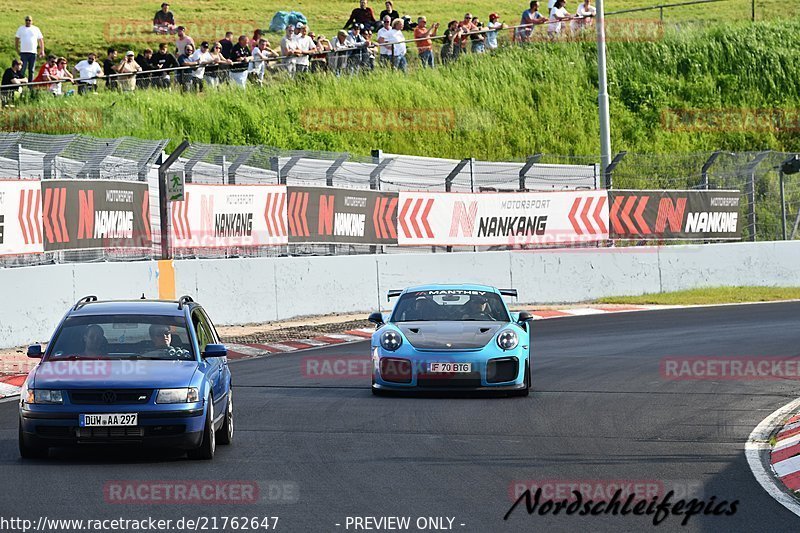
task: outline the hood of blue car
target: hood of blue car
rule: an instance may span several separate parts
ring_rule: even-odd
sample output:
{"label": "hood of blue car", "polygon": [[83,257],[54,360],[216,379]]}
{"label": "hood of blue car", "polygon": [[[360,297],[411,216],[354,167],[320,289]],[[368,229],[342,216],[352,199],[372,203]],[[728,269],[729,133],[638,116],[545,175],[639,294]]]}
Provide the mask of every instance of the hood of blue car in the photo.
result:
{"label": "hood of blue car", "polygon": [[495,334],[508,323],[492,321],[458,322],[454,321],[438,322],[419,321],[421,322],[406,322],[394,324],[400,330],[411,345],[415,348],[425,350],[455,350],[478,349],[482,348],[492,341]]}
{"label": "hood of blue car", "polygon": [[34,375],[33,387],[49,389],[108,388],[145,388],[152,389],[188,387],[198,366],[197,361],[165,361],[145,360],[141,361],[125,360],[79,360],[75,361],[46,361],[39,364]]}

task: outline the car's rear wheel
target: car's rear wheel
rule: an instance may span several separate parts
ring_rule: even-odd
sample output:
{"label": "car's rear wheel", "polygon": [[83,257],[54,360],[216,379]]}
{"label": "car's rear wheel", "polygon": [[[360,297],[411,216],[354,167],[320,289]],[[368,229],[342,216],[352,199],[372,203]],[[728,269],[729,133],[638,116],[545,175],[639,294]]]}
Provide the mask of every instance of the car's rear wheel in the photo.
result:
{"label": "car's rear wheel", "polygon": [[216,439],[213,424],[214,417],[213,400],[209,395],[207,414],[204,427],[201,445],[196,449],[187,451],[187,454],[190,459],[197,459],[208,460],[213,459],[215,453],[216,443]]}
{"label": "car's rear wheel", "polygon": [[39,459],[48,457],[49,449],[46,447],[33,445],[28,442],[23,433],[21,420],[20,419],[18,430],[18,441],[20,456],[24,459]]}
{"label": "car's rear wheel", "polygon": [[228,445],[232,443],[234,428],[233,412],[232,395],[232,389],[229,389],[228,394],[228,398],[226,406],[226,410],[222,427],[218,430],[217,440],[220,445]]}

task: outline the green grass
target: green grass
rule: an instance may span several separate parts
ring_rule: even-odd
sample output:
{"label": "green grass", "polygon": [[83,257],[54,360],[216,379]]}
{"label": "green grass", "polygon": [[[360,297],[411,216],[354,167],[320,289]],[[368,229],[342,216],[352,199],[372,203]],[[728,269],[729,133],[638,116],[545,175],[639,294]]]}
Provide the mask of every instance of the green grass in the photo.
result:
{"label": "green grass", "polygon": [[775,301],[800,299],[800,287],[765,287],[744,286],[740,287],[724,287],[697,289],[637,296],[613,297],[599,299],[595,303],[612,304],[639,305],[696,305]]}
{"label": "green grass", "polygon": [[[289,149],[326,150],[365,154],[378,147],[389,153],[404,153],[454,158],[472,157],[495,160],[525,157],[531,153],[574,154],[599,153],[596,99],[596,52],[594,43],[536,43],[527,47],[502,49],[495,57],[468,56],[452,66],[431,71],[414,70],[406,76],[388,70],[361,76],[313,76],[303,80],[273,79],[263,88],[209,90],[201,95],[144,91],[133,94],[102,93],[88,97],[52,98],[46,96],[0,115],[0,130],[42,125],[45,133],[81,132],[104,137],[131,135],[146,138],[171,138],[173,146],[185,137],[193,141],[233,144],[263,144]],[[800,62],[796,61],[796,50],[800,49],[800,29],[792,22],[741,23],[734,25],[669,30],[657,42],[611,43],[608,50],[613,149],[634,152],[665,153],[721,149],[735,151],[765,149],[800,151],[800,137],[792,132],[727,131],[711,132],[672,131],[662,125],[662,112],[677,108],[774,108],[797,109],[800,103]],[[320,110],[340,110],[353,116],[342,130],[312,122]],[[381,115],[404,113],[413,117],[405,122],[393,120],[393,127],[352,127],[357,122],[366,123]],[[452,117],[450,121],[430,123],[431,109]],[[52,117],[67,117],[54,125]]]}

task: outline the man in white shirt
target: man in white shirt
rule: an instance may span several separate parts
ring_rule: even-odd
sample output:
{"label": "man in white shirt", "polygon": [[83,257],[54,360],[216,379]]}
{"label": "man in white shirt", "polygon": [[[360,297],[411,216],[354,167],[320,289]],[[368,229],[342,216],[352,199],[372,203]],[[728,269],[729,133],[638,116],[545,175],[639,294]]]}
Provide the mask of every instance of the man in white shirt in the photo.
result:
{"label": "man in white shirt", "polygon": [[15,37],[15,45],[23,66],[23,73],[27,70],[27,79],[33,79],[33,74],[35,70],[35,64],[38,50],[38,56],[43,58],[45,55],[45,46],[42,33],[38,27],[32,24],[32,16],[26,16],[24,25],[18,28]]}
{"label": "man in white shirt", "polygon": [[198,65],[198,67],[190,71],[190,75],[196,80],[193,83],[195,87],[202,91],[203,87],[203,80],[205,72],[205,66],[212,63],[213,59],[210,53],[210,44],[205,40],[193,54],[189,55],[189,61]]}
{"label": "man in white shirt", "polygon": [[298,51],[298,47],[297,42],[294,37],[294,27],[290,25],[286,27],[286,35],[282,38],[280,43],[281,49],[281,54],[284,58],[284,65],[286,70],[289,75],[294,75]]}
{"label": "man in white shirt", "polygon": [[576,17],[580,17],[573,20],[571,25],[572,31],[578,31],[585,28],[590,28],[596,14],[596,8],[590,4],[590,0],[582,0],[579,4],[576,11]]}
{"label": "man in white shirt", "polygon": [[307,26],[301,23],[297,23],[296,29],[298,33],[295,37],[295,41],[297,45],[298,52],[298,56],[296,60],[296,72],[300,73],[304,73],[308,72],[310,63],[310,56],[314,53],[318,52],[317,46],[308,34]]}
{"label": "man in white shirt", "polygon": [[392,28],[388,42],[393,43],[393,66],[397,69],[406,72],[407,68],[407,46],[405,41],[405,37],[402,32],[404,25],[403,19],[395,19],[392,24]]}
{"label": "man in white shirt", "polygon": [[[393,30],[391,26],[391,18],[387,15],[382,20],[382,26],[377,33],[378,39],[378,43],[390,42]],[[391,64],[392,60],[392,46],[386,45],[382,45],[379,50],[381,63],[385,65]]]}
{"label": "man in white shirt", "polygon": [[103,77],[102,68],[96,60],[96,54],[90,53],[86,60],[81,61],[72,68],[79,75],[78,84],[78,94],[84,94],[90,92],[96,91],[97,85],[96,77]]}

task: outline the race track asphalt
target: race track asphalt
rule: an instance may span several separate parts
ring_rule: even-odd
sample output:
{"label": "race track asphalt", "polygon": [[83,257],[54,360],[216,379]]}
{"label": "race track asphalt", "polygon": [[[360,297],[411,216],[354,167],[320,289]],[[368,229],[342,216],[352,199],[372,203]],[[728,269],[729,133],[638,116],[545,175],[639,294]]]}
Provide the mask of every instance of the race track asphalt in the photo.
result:
{"label": "race track asphalt", "polygon": [[[219,447],[213,462],[190,461],[177,454],[133,449],[100,449],[56,450],[48,461],[21,461],[17,451],[17,403],[0,403],[0,468],[3,490],[0,517],[46,518],[195,518],[199,516],[279,517],[277,531],[346,531],[347,516],[389,516],[454,517],[453,530],[468,532],[523,531],[798,531],[800,519],[773,500],[756,482],[745,460],[743,445],[751,430],[769,413],[798,396],[796,380],[728,381],[680,381],[664,379],[659,370],[664,356],[799,356],[800,303],[778,303],[615,314],[540,321],[534,324],[533,392],[529,398],[388,398],[371,396],[368,376],[324,377],[309,375],[309,356],[320,362],[367,355],[368,344],[363,342],[233,363],[237,432],[232,447]],[[740,502],[734,516],[695,516],[683,527],[679,517],[669,517],[656,528],[651,517],[529,515],[521,505],[504,521],[511,504],[511,484],[525,480],[602,483],[639,481],[686,489],[692,497]],[[108,482],[211,480],[219,479],[258,483],[260,502],[248,504],[111,503],[103,494]],[[298,491],[278,495],[276,486]]]}

